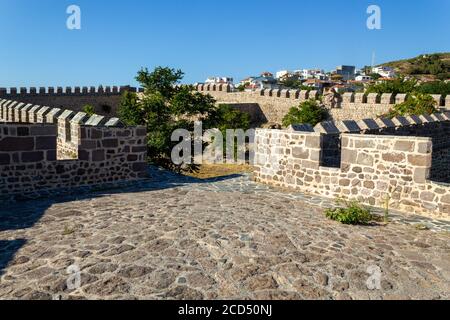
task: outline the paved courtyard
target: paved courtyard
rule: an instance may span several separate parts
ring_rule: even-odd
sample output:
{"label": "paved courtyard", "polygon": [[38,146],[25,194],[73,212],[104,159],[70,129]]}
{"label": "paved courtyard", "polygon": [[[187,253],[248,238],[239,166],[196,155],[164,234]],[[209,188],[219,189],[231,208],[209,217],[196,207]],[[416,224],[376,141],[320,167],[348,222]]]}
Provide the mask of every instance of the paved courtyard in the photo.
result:
{"label": "paved courtyard", "polygon": [[[0,299],[276,299],[450,299],[450,223],[399,215],[393,215],[394,222],[388,225],[360,226],[346,226],[327,220],[323,214],[324,208],[333,205],[330,200],[277,190],[253,183],[246,175],[202,181],[152,169],[154,179],[134,186],[86,195],[71,196],[54,200],[37,200],[0,207]],[[66,272],[69,265],[80,270],[80,287],[72,289],[68,282],[74,274]],[[417,223],[428,226],[431,230],[418,230]]]}

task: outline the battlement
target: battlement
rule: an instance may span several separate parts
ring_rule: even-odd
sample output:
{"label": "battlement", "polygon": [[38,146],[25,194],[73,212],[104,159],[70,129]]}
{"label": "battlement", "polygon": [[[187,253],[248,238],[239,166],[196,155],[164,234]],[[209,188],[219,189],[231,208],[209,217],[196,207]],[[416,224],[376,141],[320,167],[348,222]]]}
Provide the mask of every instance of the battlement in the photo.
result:
{"label": "battlement", "polygon": [[77,87],[38,87],[40,88],[32,87],[28,88],[24,87],[17,88],[17,87],[4,88],[0,88],[0,98],[15,98],[30,95],[34,96],[39,95],[102,95],[107,94],[116,95],[120,95],[126,91],[131,92],[141,92],[144,90],[141,88],[137,88],[129,86],[99,86],[81,87],[75,86]]}
{"label": "battlement", "polygon": [[33,105],[0,98],[0,198],[13,198],[19,195],[27,197],[50,192],[55,189],[61,190],[82,186],[88,186],[134,180],[146,177],[146,127],[126,127],[116,118],[108,118],[98,115],[89,116],[82,112]]}
{"label": "battlement", "polygon": [[[253,122],[257,124],[259,119],[264,119],[268,122],[275,123],[281,123],[284,117],[292,107],[296,106],[300,103],[309,99],[319,99],[319,95],[317,91],[295,90],[272,90],[266,89],[249,92],[237,92],[232,90],[231,86],[227,85],[198,85],[197,90],[206,94],[210,94],[216,99],[218,103],[224,103],[229,104],[242,111],[249,113]],[[338,99],[333,99],[332,104],[325,103],[332,120],[360,120],[368,118],[375,118],[388,112],[395,105],[406,101],[408,96],[404,94],[381,94],[345,93]],[[438,95],[433,95],[437,108],[441,111],[450,111],[450,96]],[[248,108],[252,105],[253,109]],[[326,96],[323,101],[326,102]]]}
{"label": "battlement", "polygon": [[78,112],[82,111],[86,105],[90,105],[94,107],[96,113],[109,117],[117,115],[117,110],[120,104],[121,99],[123,92],[142,92],[144,89],[127,86],[105,86],[107,87],[100,86],[98,87],[44,87],[37,88],[33,87],[29,88],[0,88],[0,99],[16,100],[26,104],[41,105],[47,106],[51,108],[63,108]]}
{"label": "battlement", "polygon": [[449,112],[437,113],[431,115],[409,116],[404,117],[402,116],[391,118],[383,118],[365,119],[356,121],[352,120],[334,121],[328,121],[322,122],[313,127],[309,125],[302,124],[298,125],[293,125],[288,128],[289,131],[296,131],[313,132],[327,134],[361,133],[374,132],[389,129],[396,131],[409,127],[423,126],[429,124],[438,124],[442,122],[446,123],[450,121],[450,110]]}
{"label": "battlement", "polygon": [[[319,95],[318,91],[314,90],[271,89],[263,89],[252,92],[239,92],[233,91],[231,86],[227,84],[220,84],[216,85],[212,84],[207,85],[201,84],[196,87],[197,91],[202,92],[220,92],[244,95],[251,95],[255,96],[281,98],[286,99],[299,100],[318,99]],[[408,94],[398,94],[388,93],[382,94],[372,93],[368,94],[360,93],[344,93],[342,96],[342,102],[338,105],[355,104],[370,104],[393,105],[405,102],[408,98]],[[442,95],[432,95],[437,107],[445,107],[450,110],[450,96]]]}
{"label": "battlement", "polygon": [[392,199],[391,207],[408,212],[450,219],[450,143],[448,139],[450,132],[450,112],[424,116],[400,117],[392,119],[367,119],[360,121],[343,121],[322,123],[313,128],[307,125],[292,126],[286,130],[257,129],[255,141],[256,159],[255,179],[259,182],[321,195],[332,198],[338,197],[356,200],[373,206],[384,207],[386,196]]}

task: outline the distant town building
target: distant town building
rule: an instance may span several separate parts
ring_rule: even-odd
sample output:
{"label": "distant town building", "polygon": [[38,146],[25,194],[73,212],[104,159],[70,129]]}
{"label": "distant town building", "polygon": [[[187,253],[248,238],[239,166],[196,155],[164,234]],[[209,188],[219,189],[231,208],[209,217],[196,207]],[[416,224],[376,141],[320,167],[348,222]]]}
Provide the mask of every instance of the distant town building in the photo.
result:
{"label": "distant town building", "polygon": [[287,78],[290,78],[294,73],[290,71],[286,70],[281,70],[283,71],[278,71],[276,74],[276,79],[281,80],[283,80]]}
{"label": "distant town building", "polygon": [[372,72],[381,76],[385,78],[394,78],[396,75],[396,73],[394,69],[390,67],[384,66],[379,66],[381,67],[376,67],[372,69]]}
{"label": "distant town building", "polygon": [[326,77],[324,70],[318,69],[304,69],[302,70],[301,70],[296,71],[302,74],[303,79],[314,79],[325,80],[324,77]]}
{"label": "distant town building", "polygon": [[356,68],[355,66],[351,66],[341,65],[343,66],[338,66],[336,69],[335,74],[340,75],[341,75],[343,80],[345,81],[354,80],[355,78]]}
{"label": "distant town building", "polygon": [[268,71],[264,72],[261,74],[261,77],[272,78],[275,76],[270,72],[266,72]]}
{"label": "distant town building", "polygon": [[356,76],[355,80],[359,82],[369,82],[373,80],[374,79],[370,76],[364,75],[358,75],[360,76]]}
{"label": "distant town building", "polygon": [[249,77],[240,81],[240,85],[244,86],[246,90],[271,89],[276,89],[279,87],[278,84],[278,80],[274,77],[272,73],[268,72],[264,72],[258,77]]}
{"label": "distant town building", "polygon": [[205,82],[205,84],[233,84],[233,78],[227,77],[209,77]]}
{"label": "distant town building", "polygon": [[333,83],[329,81],[316,79],[307,79],[303,84],[303,85],[319,91],[322,92],[325,88],[329,88],[333,86]]}

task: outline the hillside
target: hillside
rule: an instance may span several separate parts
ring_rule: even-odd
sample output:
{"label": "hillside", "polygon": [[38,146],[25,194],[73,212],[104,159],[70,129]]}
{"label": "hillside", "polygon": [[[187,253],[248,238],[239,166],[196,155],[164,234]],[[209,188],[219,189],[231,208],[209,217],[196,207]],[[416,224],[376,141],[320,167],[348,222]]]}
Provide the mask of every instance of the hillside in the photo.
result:
{"label": "hillside", "polygon": [[437,53],[435,54],[425,54],[414,58],[390,62],[382,64],[381,66],[388,66],[394,68],[398,74],[406,76],[412,76],[422,80],[445,80],[450,79],[450,53]]}

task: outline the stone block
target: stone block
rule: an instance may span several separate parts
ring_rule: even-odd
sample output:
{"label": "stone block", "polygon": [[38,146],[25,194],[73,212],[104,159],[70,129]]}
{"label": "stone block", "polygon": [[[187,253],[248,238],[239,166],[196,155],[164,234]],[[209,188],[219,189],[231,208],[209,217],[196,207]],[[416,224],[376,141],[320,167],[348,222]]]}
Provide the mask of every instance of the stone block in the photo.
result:
{"label": "stone block", "polygon": [[411,165],[421,167],[431,167],[432,159],[431,154],[427,154],[429,155],[408,155],[408,161]]}
{"label": "stone block", "polygon": [[406,118],[410,123],[418,125],[423,124],[423,122],[419,116],[415,115],[409,115],[411,116],[406,116]]}
{"label": "stone block", "polygon": [[340,121],[336,122],[336,127],[343,133],[358,133],[362,131],[364,129],[361,129],[357,122],[352,120],[343,120],[345,121]]}
{"label": "stone block", "polygon": [[330,121],[326,121],[328,122],[323,122],[318,124],[314,127],[314,131],[318,133],[335,134],[341,133],[341,131],[337,127],[334,122]]}
{"label": "stone block", "polygon": [[309,92],[305,90],[301,90],[299,94],[299,99],[303,101],[308,99],[309,95]]}
{"label": "stone block", "polygon": [[93,162],[97,162],[104,161],[105,159],[105,150],[93,150],[92,153],[92,160]]}
{"label": "stone block", "polygon": [[355,96],[355,103],[367,103],[367,96],[363,93],[356,93]]}
{"label": "stone block", "polygon": [[419,167],[414,169],[414,182],[417,183],[423,184],[427,182],[430,176],[430,168],[423,168]]}
{"label": "stone block", "polygon": [[422,123],[431,123],[436,122],[436,119],[434,118],[430,115],[420,115],[419,118],[421,119]]}
{"label": "stone block", "polygon": [[74,117],[69,121],[73,124],[85,124],[89,117],[86,113],[82,112],[78,112],[78,113],[74,115]]}
{"label": "stone block", "polygon": [[10,154],[6,153],[0,153],[0,165],[9,165],[11,161],[11,157]]}
{"label": "stone block", "polygon": [[117,148],[119,144],[118,143],[118,139],[116,138],[114,139],[106,139],[102,140],[102,146],[105,148]]}
{"label": "stone block", "polygon": [[36,147],[35,145],[36,150],[56,150],[56,136],[45,136],[43,137],[36,137]]}
{"label": "stone block", "polygon": [[409,126],[413,124],[412,122],[408,121],[408,119],[406,117],[400,116],[392,119],[393,122],[395,123],[396,127]]}
{"label": "stone block", "polygon": [[407,99],[408,98],[408,94],[397,94],[395,98],[395,103],[398,104],[404,103]]}
{"label": "stone block", "polygon": [[380,119],[376,119],[377,124],[382,128],[392,128],[396,127],[396,125],[392,119],[386,118],[378,118]]}
{"label": "stone block", "polygon": [[101,126],[105,124],[107,120],[104,116],[96,115],[92,115],[85,123],[86,126]]}
{"label": "stone block", "polygon": [[299,99],[300,90],[289,90],[289,95],[290,99]]}
{"label": "stone block", "polygon": [[381,95],[381,100],[379,101],[383,104],[394,104],[395,100],[394,98],[394,94],[390,93],[385,93]]}
{"label": "stone block", "polygon": [[409,152],[413,152],[415,149],[415,142],[413,141],[398,140],[400,141],[396,141],[394,146],[394,150],[399,151]]}
{"label": "stone block", "polygon": [[106,127],[123,127],[125,126],[119,118],[110,118],[105,124]]}
{"label": "stone block", "polygon": [[367,103],[373,104],[377,104],[380,103],[380,95],[377,93],[370,93],[369,95],[368,93],[367,99]]}
{"label": "stone block", "polygon": [[356,164],[357,156],[358,155],[357,150],[344,148],[342,150],[342,163],[352,164]]}
{"label": "stone block", "polygon": [[305,139],[305,146],[308,148],[317,148],[317,149],[321,148],[322,140],[322,136],[318,135],[307,135]]}
{"label": "stone block", "polygon": [[21,155],[21,161],[25,163],[38,162],[43,161],[44,159],[44,152],[42,151],[35,151],[31,152],[22,152]]}
{"label": "stone block", "polygon": [[436,121],[434,122],[441,122],[446,121],[445,117],[442,117],[444,116],[440,113],[435,113],[430,116]]}
{"label": "stone block", "polygon": [[49,123],[56,123],[58,119],[58,117],[63,111],[61,109],[57,108],[52,108],[48,113],[46,117],[46,122]]}
{"label": "stone block", "polygon": [[294,158],[301,159],[309,159],[309,149],[300,147],[296,147],[292,148],[292,155]]}
{"label": "stone block", "polygon": [[281,92],[281,97],[284,98],[290,98],[290,91],[286,89],[283,89]]}
{"label": "stone block", "polygon": [[432,94],[434,95],[431,95],[436,104],[436,107],[439,107],[444,105],[444,96],[442,95],[436,94]]}
{"label": "stone block", "polygon": [[313,90],[309,92],[309,99],[312,99],[317,100],[319,98],[319,94],[317,90]]}
{"label": "stone block", "polygon": [[273,89],[271,95],[273,97],[281,97],[281,90],[279,89]]}
{"label": "stone block", "polygon": [[58,116],[58,120],[70,120],[75,116],[75,112],[74,112],[70,110],[65,110]]}
{"label": "stone block", "polygon": [[313,127],[309,124],[296,124],[289,126],[287,129],[287,131],[292,132],[314,132],[314,127]]}
{"label": "stone block", "polygon": [[6,137],[0,140],[0,152],[17,151],[29,151],[34,150],[35,145],[33,137]]}
{"label": "stone block", "polygon": [[347,92],[343,94],[343,103],[354,103],[355,99],[355,94],[352,92]]}

